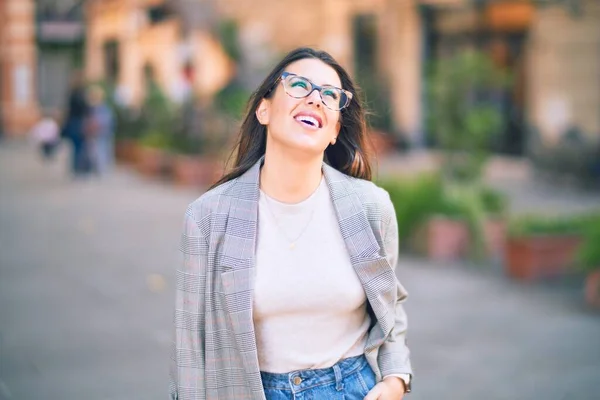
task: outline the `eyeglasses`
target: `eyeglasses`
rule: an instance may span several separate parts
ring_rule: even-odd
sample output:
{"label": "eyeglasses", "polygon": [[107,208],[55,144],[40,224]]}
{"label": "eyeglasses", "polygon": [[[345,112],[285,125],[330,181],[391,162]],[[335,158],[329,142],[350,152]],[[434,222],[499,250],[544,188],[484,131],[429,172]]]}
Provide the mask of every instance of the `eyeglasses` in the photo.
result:
{"label": "eyeglasses", "polygon": [[339,111],[348,106],[353,96],[351,92],[329,85],[318,86],[307,78],[287,72],[283,72],[280,79],[282,81],[285,92],[291,97],[296,98],[304,98],[310,95],[314,90],[318,91],[322,102],[326,107],[334,111]]}

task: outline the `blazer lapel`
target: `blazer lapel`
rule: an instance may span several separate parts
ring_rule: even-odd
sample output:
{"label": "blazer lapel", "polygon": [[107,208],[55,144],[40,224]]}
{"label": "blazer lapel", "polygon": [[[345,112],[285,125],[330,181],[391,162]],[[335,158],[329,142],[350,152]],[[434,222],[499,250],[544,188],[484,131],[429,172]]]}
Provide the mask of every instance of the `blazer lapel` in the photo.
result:
{"label": "blazer lapel", "polygon": [[252,391],[256,393],[262,393],[262,387],[252,313],[254,284],[255,280],[255,254],[258,218],[259,176],[262,159],[236,180],[223,192],[222,209],[217,212],[227,213],[226,226],[218,261],[221,271],[221,279],[229,318],[244,365]]}
{"label": "blazer lapel", "polygon": [[363,204],[356,190],[356,185],[351,178],[324,163],[323,170],[337,215],[341,232],[350,256],[351,262],[362,284],[371,307],[377,319],[379,328],[371,332],[367,345],[366,352],[380,345],[390,332],[394,324],[394,309],[395,277],[394,270],[387,260],[374,234]]}

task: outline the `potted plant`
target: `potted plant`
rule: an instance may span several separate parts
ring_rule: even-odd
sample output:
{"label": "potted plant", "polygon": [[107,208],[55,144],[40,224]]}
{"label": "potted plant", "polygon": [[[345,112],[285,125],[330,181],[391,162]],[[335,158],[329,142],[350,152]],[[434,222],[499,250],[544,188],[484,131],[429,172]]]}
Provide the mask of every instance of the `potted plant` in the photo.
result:
{"label": "potted plant", "polygon": [[585,220],[585,216],[568,216],[556,217],[534,216],[525,216],[515,220],[511,221],[507,243],[506,264],[508,276],[521,280],[532,280],[560,276],[573,271],[576,253],[582,241],[583,224]]}
{"label": "potted plant", "polygon": [[447,201],[460,206],[462,218],[469,234],[469,251],[472,256],[480,257],[488,253],[494,257],[498,257],[502,246],[497,236],[502,236],[499,224],[488,223],[488,216],[497,211],[491,209],[501,204],[492,204],[498,197],[490,195],[490,191],[482,187],[481,180],[483,167],[488,159],[494,137],[501,131],[503,123],[502,115],[495,96],[509,84],[509,76],[484,53],[468,50],[434,64],[429,81],[429,92],[430,110],[427,120],[435,145],[442,150],[442,164],[443,196]]}
{"label": "potted plant", "polygon": [[395,206],[398,223],[399,237],[401,246],[406,250],[425,255],[437,261],[451,261],[463,258],[469,254],[472,238],[477,232],[474,221],[475,208],[471,204],[471,198],[475,199],[477,204],[477,196],[467,196],[465,191],[450,187],[444,183],[439,174],[423,174],[413,179],[406,178],[379,182],[388,192]]}
{"label": "potted plant", "polygon": [[146,176],[158,176],[163,177],[169,175],[171,168],[171,161],[172,157],[170,151],[172,141],[171,136],[163,132],[156,130],[151,130],[144,135],[139,141],[140,146],[137,152],[137,156],[136,165],[139,172]]}
{"label": "potted plant", "polygon": [[429,217],[436,208],[442,195],[442,186],[440,177],[436,174],[422,174],[412,179],[404,177],[400,178],[388,178],[377,183],[388,192],[395,207],[398,225],[400,246],[406,251],[410,251],[420,253],[425,253],[427,248],[425,231],[424,227]]}
{"label": "potted plant", "polygon": [[426,223],[427,254],[430,259],[441,262],[454,261],[464,258],[468,254],[471,237],[468,223],[466,221],[466,212],[464,204],[454,198],[447,196],[442,196],[432,211]]}
{"label": "potted plant", "polygon": [[591,306],[600,310],[600,216],[589,220],[585,230],[583,242],[577,254],[578,263],[583,271],[586,273],[585,287],[584,291],[586,302]]}
{"label": "potted plant", "polygon": [[180,127],[179,108],[168,99],[154,78],[151,68],[146,67],[146,91],[144,101],[141,108],[138,121],[139,133],[139,146],[136,163],[138,169],[143,175],[154,176],[162,175],[167,171],[170,158],[169,153],[175,133]]}
{"label": "potted plant", "polygon": [[184,137],[179,137],[175,145],[176,153],[173,159],[172,169],[174,182],[178,185],[192,187],[205,188],[215,182],[222,175],[222,164],[217,157],[208,153],[205,141],[198,137]]}
{"label": "potted plant", "polygon": [[506,196],[500,192],[491,188],[482,186],[479,195],[484,214],[483,229],[484,245],[486,254],[493,259],[500,259],[504,256],[507,232],[507,221],[506,214],[508,202]]}
{"label": "potted plant", "polygon": [[138,141],[143,131],[143,122],[139,114],[132,109],[120,106],[111,102],[112,109],[114,113],[115,123],[115,159],[119,162],[129,164],[135,163],[137,158]]}

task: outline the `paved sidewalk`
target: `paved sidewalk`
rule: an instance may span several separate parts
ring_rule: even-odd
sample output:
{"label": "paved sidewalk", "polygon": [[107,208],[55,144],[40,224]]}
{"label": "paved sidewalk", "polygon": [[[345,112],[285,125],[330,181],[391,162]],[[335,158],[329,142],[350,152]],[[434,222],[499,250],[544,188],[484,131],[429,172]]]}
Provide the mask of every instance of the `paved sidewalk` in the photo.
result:
{"label": "paved sidewalk", "polygon": [[[70,181],[63,172],[64,153],[52,166],[43,165],[34,152],[22,144],[0,143],[0,399],[34,400],[150,400],[167,398],[169,347],[173,298],[173,280],[181,222],[186,205],[199,195],[198,191],[177,189],[165,184],[146,181],[123,168],[103,181]],[[600,315],[582,306],[578,279],[533,286],[511,283],[496,270],[464,265],[431,265],[416,259],[402,259],[398,275],[411,294],[407,307],[410,324],[410,342],[416,376],[411,400],[457,399],[556,400],[600,400]]]}

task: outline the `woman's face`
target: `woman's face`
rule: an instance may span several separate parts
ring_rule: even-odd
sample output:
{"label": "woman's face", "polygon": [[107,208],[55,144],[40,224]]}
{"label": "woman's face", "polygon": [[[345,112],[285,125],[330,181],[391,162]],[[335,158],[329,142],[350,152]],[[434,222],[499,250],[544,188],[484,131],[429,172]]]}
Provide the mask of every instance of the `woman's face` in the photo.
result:
{"label": "woman's face", "polygon": [[[316,155],[321,154],[339,133],[340,125],[340,111],[334,111],[326,107],[322,102],[319,92],[315,90],[304,98],[293,98],[287,94],[281,81],[279,81],[271,98],[263,100],[256,111],[256,115],[260,123],[267,127],[267,149],[274,147],[296,150]],[[340,78],[334,69],[321,61],[316,59],[302,59],[288,65],[284,71],[306,78],[316,85],[329,85],[341,88]]]}

